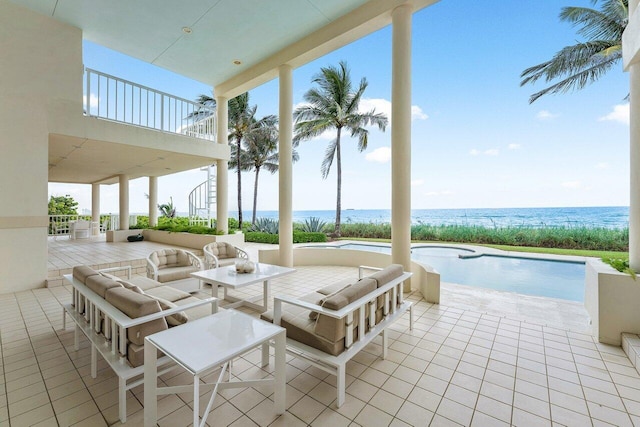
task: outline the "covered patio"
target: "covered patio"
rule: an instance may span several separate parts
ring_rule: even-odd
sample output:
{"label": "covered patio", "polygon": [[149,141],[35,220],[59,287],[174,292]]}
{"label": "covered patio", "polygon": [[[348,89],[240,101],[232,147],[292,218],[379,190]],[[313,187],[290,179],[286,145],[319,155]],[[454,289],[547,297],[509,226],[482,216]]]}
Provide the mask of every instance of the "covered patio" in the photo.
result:
{"label": "covered patio", "polygon": [[[287,412],[278,418],[274,413],[271,393],[257,388],[223,392],[208,420],[209,425],[381,425],[588,425],[632,425],[640,422],[640,377],[620,348],[597,343],[587,329],[534,317],[540,302],[491,293],[484,293],[450,284],[443,284],[441,305],[428,304],[417,291],[407,296],[415,305],[415,329],[409,332],[407,316],[392,327],[389,358],[380,359],[380,343],[376,341],[347,364],[347,402],[339,409],[335,407],[335,378],[294,358],[287,359]],[[68,286],[58,286],[3,295],[0,299],[0,335],[2,339],[3,394],[0,421],[16,425],[118,425],[117,378],[105,362],[99,362],[98,378],[91,378],[89,341],[83,341],[80,351],[73,351],[73,329],[62,330],[62,303],[68,302],[71,296]],[[95,257],[112,266],[133,261],[158,245],[151,242],[109,244],[96,241],[50,241],[51,262],[75,264]],[[325,281],[330,282],[354,275],[354,267],[301,267],[293,274],[273,281],[273,293],[300,296]],[[167,396],[158,401],[159,425],[189,425],[192,395]],[[241,378],[263,378],[273,367],[273,362],[263,370],[260,366],[260,353],[258,349],[235,361],[232,374]],[[142,386],[127,394],[128,425],[140,425],[143,419]],[[189,377],[178,370],[161,377],[165,384],[175,384]],[[255,256],[262,245],[247,244],[247,249]],[[508,305],[517,301],[519,314],[509,313]],[[556,305],[556,310],[567,310],[570,305]],[[85,260],[76,257],[81,253],[90,254]],[[501,315],[496,300],[506,309]],[[208,394],[200,398],[206,403]]]}

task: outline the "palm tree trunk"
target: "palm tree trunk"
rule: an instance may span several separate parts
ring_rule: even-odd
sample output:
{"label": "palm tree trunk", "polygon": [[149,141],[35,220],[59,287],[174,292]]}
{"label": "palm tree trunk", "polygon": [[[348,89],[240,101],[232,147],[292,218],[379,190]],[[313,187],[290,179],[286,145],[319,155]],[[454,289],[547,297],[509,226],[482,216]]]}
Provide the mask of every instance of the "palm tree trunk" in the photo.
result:
{"label": "palm tree trunk", "polygon": [[337,175],[337,195],[336,214],[335,233],[337,237],[340,237],[341,231],[340,232],[341,216],[341,153],[340,141],[341,133],[341,128],[339,127],[337,128],[336,147]]}
{"label": "palm tree trunk", "polygon": [[242,220],[243,222],[242,213],[242,198],[241,171],[241,167],[240,163],[241,161],[240,157],[241,151],[241,138],[237,138],[236,158],[237,176],[237,192],[238,210],[238,214],[239,230],[242,230]]}
{"label": "palm tree trunk", "polygon": [[260,167],[256,166],[255,170],[256,170],[255,176],[254,191],[253,207],[252,224],[255,224],[256,220],[257,197],[258,193],[258,179],[259,175]]}

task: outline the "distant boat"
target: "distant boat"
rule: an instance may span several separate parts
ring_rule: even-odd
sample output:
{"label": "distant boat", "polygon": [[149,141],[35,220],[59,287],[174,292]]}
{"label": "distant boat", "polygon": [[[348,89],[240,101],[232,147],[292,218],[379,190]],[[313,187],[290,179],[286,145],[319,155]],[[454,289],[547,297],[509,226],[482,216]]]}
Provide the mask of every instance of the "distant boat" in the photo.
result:
{"label": "distant boat", "polygon": [[353,208],[348,208],[345,210],[356,210]]}

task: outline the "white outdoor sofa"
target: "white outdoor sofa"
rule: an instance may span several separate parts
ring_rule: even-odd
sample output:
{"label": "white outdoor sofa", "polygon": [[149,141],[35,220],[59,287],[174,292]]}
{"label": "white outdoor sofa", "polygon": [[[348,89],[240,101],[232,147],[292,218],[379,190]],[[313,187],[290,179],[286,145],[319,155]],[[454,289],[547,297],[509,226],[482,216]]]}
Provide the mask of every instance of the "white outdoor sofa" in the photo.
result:
{"label": "white outdoor sofa", "polygon": [[[119,408],[119,418],[122,423],[126,423],[126,391],[144,383],[144,363],[143,359],[144,339],[147,335],[217,312],[218,308],[218,300],[214,297],[199,299],[187,293],[144,277],[131,278],[131,267],[118,267],[97,271],[85,266],[78,266],[73,268],[73,274],[64,275],[65,280],[72,285],[72,302],[63,306],[63,328],[66,329],[66,317],[71,318],[75,324],[75,350],[79,350],[80,333],[84,334],[91,343],[91,374],[94,379],[97,375],[97,353],[102,356],[119,378],[118,394]],[[157,360],[162,373],[176,367],[166,355]],[[109,274],[122,269],[128,269],[127,280],[111,276]]]}
{"label": "white outdoor sofa", "polygon": [[[384,269],[364,266],[359,267],[359,279],[338,282],[299,298],[283,296],[274,296],[274,309],[261,314],[262,319],[284,327],[287,331],[287,352],[291,355],[302,359],[324,371],[337,376],[337,407],[341,407],[345,400],[346,363],[352,358],[378,335],[382,335],[382,357],[386,359],[388,342],[386,329],[409,310],[409,329],[413,330],[413,315],[412,304],[403,298],[403,282],[410,278],[412,273],[404,272],[401,265],[393,264]],[[377,271],[369,276],[364,276],[366,270]]]}
{"label": "white outdoor sofa", "polygon": [[147,257],[147,277],[161,283],[166,283],[180,280],[189,279],[192,272],[200,271],[204,269],[204,264],[196,255],[189,251],[181,249],[168,248],[154,251]]}

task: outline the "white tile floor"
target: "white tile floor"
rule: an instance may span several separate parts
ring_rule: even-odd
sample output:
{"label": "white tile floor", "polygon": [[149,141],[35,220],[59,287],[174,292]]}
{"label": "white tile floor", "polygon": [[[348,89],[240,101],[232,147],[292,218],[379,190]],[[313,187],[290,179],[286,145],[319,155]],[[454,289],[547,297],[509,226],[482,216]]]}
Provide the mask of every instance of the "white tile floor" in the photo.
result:
{"label": "white tile floor", "polygon": [[[223,393],[209,419],[209,425],[337,426],[420,425],[527,426],[547,425],[586,426],[615,425],[640,427],[640,377],[620,348],[597,344],[590,335],[549,325],[447,304],[431,305],[412,293],[408,298],[415,302],[415,328],[408,332],[408,322],[405,317],[392,328],[389,356],[385,361],[379,358],[379,343],[372,344],[348,364],[347,401],[339,410],[335,406],[335,378],[295,359],[289,359],[287,365],[287,413],[279,417],[274,416],[270,392],[261,389],[229,390]],[[101,362],[98,378],[92,379],[89,372],[89,347],[85,341],[80,351],[73,351],[73,329],[61,331],[61,303],[70,297],[68,288],[61,286],[0,296],[0,338],[2,358],[0,425],[117,425],[117,381],[108,367]],[[296,273],[273,282],[273,293],[302,294],[318,285],[357,274],[354,268],[343,267],[300,267]],[[192,395],[165,396],[159,403],[160,426],[189,426]],[[233,374],[243,378],[262,377],[267,373],[259,367],[259,354],[255,350],[234,363]],[[142,425],[142,387],[128,394],[128,425]],[[187,374],[176,372],[163,378],[165,383],[176,384],[188,378]]]}

